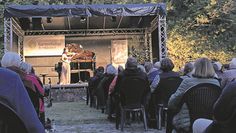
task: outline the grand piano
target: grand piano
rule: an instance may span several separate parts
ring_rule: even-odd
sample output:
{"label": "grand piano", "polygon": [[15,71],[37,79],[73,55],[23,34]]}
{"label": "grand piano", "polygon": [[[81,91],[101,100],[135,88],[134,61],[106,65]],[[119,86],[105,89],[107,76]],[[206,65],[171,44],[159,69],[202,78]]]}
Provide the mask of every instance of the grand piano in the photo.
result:
{"label": "grand piano", "polygon": [[[66,45],[71,53],[74,53],[70,63],[71,71],[71,83],[76,83],[80,81],[88,81],[88,80],[93,73],[96,67],[96,58],[95,53],[87,50],[84,50],[81,45],[77,44],[68,44]],[[60,82],[60,78],[62,67],[62,61],[60,61],[56,64],[55,65],[55,70],[58,74],[58,78]]]}

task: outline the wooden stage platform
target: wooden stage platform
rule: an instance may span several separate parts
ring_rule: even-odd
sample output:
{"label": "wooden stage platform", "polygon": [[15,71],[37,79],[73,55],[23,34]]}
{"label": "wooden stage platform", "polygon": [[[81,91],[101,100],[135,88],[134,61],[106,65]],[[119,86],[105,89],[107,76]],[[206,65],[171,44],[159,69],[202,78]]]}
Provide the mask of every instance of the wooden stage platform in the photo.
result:
{"label": "wooden stage platform", "polygon": [[82,99],[86,100],[86,104],[88,104],[89,100],[89,96],[88,83],[86,82],[80,82],[82,83],[77,83],[64,85],[56,84],[49,85],[49,84],[44,85],[44,89],[50,89],[50,91],[51,95],[55,102],[66,101],[79,101],[77,100]]}
{"label": "wooden stage platform", "polygon": [[49,85],[49,84],[44,85],[44,88],[47,89],[51,88],[52,89],[60,89],[75,88],[87,88],[88,87],[88,83],[86,82],[82,82],[80,83],[68,84],[64,85],[56,84]]}

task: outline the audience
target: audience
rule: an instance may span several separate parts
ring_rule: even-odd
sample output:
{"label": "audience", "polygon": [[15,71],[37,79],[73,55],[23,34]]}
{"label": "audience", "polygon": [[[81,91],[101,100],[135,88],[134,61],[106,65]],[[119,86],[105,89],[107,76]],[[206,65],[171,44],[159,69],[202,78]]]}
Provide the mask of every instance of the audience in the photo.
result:
{"label": "audience", "polygon": [[[168,103],[168,108],[172,110],[178,110],[181,100],[182,97],[186,91],[192,87],[197,85],[201,83],[209,83],[214,84],[220,86],[219,82],[218,80],[214,78],[215,74],[212,64],[210,60],[206,58],[199,58],[201,59],[197,59],[194,65],[194,71],[192,75],[192,77],[184,79],[175,93],[171,95],[171,96]],[[174,116],[173,120],[173,124],[176,129],[181,130],[188,132],[190,131],[190,123],[189,112],[187,107],[186,104],[183,104],[178,114],[179,115]]]}
{"label": "audience", "polygon": [[[234,124],[236,120],[235,110],[236,104],[235,99],[236,91],[236,58],[233,58],[229,65],[229,70],[223,71],[221,62],[212,62],[206,58],[198,58],[194,64],[190,62],[185,64],[181,78],[180,84],[175,92],[170,94],[168,105],[169,110],[179,111],[178,115],[174,116],[172,124],[177,131],[181,130],[187,132],[191,131],[189,112],[186,103],[179,107],[182,99],[186,91],[195,86],[202,83],[210,83],[224,88],[220,97],[214,105],[213,114],[213,120],[210,120],[201,118],[196,120],[193,125],[193,133],[235,133],[236,131]],[[104,67],[98,67],[94,73],[94,77],[90,78],[88,85],[90,100],[90,107],[94,102],[94,96],[97,97],[98,106],[104,111],[107,106],[108,119],[112,118],[115,111],[122,102],[122,94],[121,90],[124,85],[124,81],[130,78],[137,78],[143,81],[145,85],[142,89],[144,90],[142,104],[153,119],[154,106],[156,98],[153,101],[153,96],[160,93],[160,86],[163,86],[164,81],[169,78],[180,78],[180,73],[173,71],[174,65],[171,59],[167,58],[161,60],[153,65],[151,62],[147,62],[143,65],[139,65],[136,59],[132,57],[129,57],[125,65],[125,70],[122,66],[118,66],[118,70],[111,64],[107,65],[104,74]],[[21,57],[16,53],[12,52],[6,52],[2,58],[0,65],[0,99],[14,109],[23,121],[29,132],[36,133],[43,133],[44,129],[42,123],[44,124],[45,120],[44,99],[43,101],[44,92],[43,85],[39,78],[34,73],[33,67],[28,63],[21,61]],[[129,86],[132,87],[132,84],[125,84]],[[128,97],[132,98],[132,94]]]}
{"label": "audience", "polygon": [[[32,69],[32,66],[29,64],[21,61],[20,55],[16,53],[12,52],[8,52],[6,53],[5,53],[1,60],[2,66],[7,68],[17,73],[20,77],[27,91],[33,105],[42,123],[44,124],[45,120],[44,119],[44,106],[43,102],[44,90],[42,87],[42,84],[40,84],[37,78],[31,74],[30,73]],[[39,93],[40,92],[42,93]]]}
{"label": "audience", "polygon": [[[1,100],[11,107],[19,116],[22,120],[26,127],[29,133],[45,133],[44,128],[40,121],[32,104],[24,86],[19,76],[19,75],[12,71],[5,68],[0,68],[0,100]],[[5,59],[3,62],[3,66],[6,66],[7,62]],[[9,62],[12,61],[11,57],[10,59],[9,57]],[[6,57],[5,55],[4,59]]]}

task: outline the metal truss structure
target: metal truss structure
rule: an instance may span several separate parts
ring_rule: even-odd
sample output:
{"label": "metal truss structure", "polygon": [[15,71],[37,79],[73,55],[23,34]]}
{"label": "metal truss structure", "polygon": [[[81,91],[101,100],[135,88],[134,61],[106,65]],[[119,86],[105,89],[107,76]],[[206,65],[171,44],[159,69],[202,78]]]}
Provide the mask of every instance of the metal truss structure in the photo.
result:
{"label": "metal truss structure", "polygon": [[11,51],[12,47],[13,36],[12,23],[12,19],[10,18],[4,18],[4,53],[8,51]]}
{"label": "metal truss structure", "polygon": [[4,18],[4,53],[8,51],[12,51],[13,47],[13,34],[14,34],[18,37],[17,48],[17,52],[20,53],[21,58],[24,60],[23,48],[23,44],[24,32],[18,24],[13,18]]}
{"label": "metal truss structure", "polygon": [[141,35],[145,36],[145,45],[148,46],[149,56],[150,61],[154,60],[153,59],[152,54],[152,33],[156,28],[158,31],[158,37],[157,37],[159,41],[159,60],[160,60],[167,57],[167,52],[166,43],[167,39],[166,26],[166,17],[164,14],[163,16],[157,15],[159,16],[155,17],[151,23],[151,27],[147,28],[127,28],[105,29],[92,29],[70,30],[41,30],[23,31],[17,22],[12,18],[4,18],[4,52],[11,51],[12,51],[13,39],[13,34],[17,35],[18,37],[18,51],[17,51],[21,56],[24,61],[24,57],[23,44],[24,36],[46,35],[55,35],[76,36],[101,36],[122,35]]}
{"label": "metal truss structure", "polygon": [[45,30],[33,31],[29,31],[25,32],[25,36],[43,35],[57,35],[74,36],[74,35],[81,36],[99,36],[116,35],[136,35],[145,34],[145,29],[143,28],[120,28],[118,29],[90,29],[72,30]]}
{"label": "metal truss structure", "polygon": [[166,16],[160,16],[159,14],[158,25],[158,31],[159,47],[159,60],[160,60],[167,57],[167,49],[166,44],[167,40],[166,21]]}

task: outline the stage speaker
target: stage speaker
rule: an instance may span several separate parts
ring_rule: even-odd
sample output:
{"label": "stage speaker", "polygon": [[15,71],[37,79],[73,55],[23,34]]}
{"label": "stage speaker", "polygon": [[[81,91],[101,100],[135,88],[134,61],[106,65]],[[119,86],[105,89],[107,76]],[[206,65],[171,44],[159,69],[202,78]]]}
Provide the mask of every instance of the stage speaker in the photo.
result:
{"label": "stage speaker", "polygon": [[95,68],[95,62],[80,62],[80,67],[78,68],[83,69],[89,69],[94,70]]}
{"label": "stage speaker", "polygon": [[84,81],[89,81],[90,77],[90,73],[87,71],[81,71],[80,73],[81,81],[86,82]]}
{"label": "stage speaker", "polygon": [[24,30],[25,31],[30,29],[30,22],[29,18],[19,18],[19,23],[23,31]]}
{"label": "stage speaker", "polygon": [[42,30],[42,24],[41,26],[42,21],[41,23],[42,19],[43,18],[32,18],[33,31],[34,30]]}
{"label": "stage speaker", "polygon": [[79,73],[71,73],[71,83],[78,83],[79,81]]}

